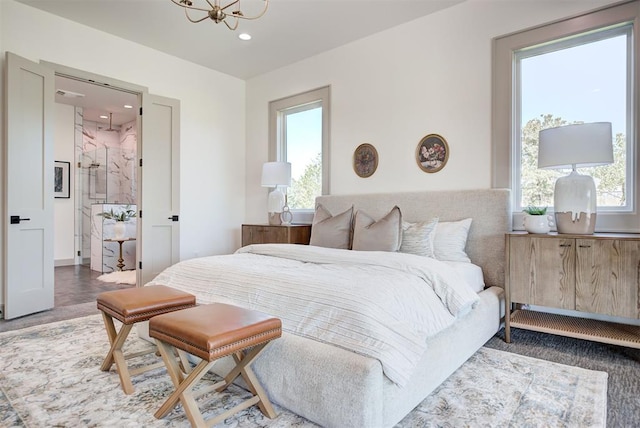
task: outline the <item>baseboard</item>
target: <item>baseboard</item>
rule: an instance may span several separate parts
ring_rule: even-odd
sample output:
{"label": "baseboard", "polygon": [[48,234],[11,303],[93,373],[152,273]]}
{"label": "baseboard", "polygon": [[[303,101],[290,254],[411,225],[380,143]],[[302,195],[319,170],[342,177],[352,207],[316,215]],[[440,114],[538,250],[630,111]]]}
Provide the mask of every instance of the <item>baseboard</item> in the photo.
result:
{"label": "baseboard", "polygon": [[69,266],[75,265],[75,259],[71,258],[73,259],[64,259],[54,260],[54,267]]}

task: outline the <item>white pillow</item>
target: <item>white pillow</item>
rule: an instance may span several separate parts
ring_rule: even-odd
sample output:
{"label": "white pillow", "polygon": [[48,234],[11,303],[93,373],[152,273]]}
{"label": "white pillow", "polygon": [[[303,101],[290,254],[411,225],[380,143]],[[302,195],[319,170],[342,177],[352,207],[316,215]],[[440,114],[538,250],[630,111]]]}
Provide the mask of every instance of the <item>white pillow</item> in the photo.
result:
{"label": "white pillow", "polygon": [[471,217],[463,220],[452,222],[439,222],[436,227],[434,242],[434,250],[435,258],[442,261],[448,261],[471,262],[465,251],[466,244],[470,227],[472,222]]}
{"label": "white pillow", "polygon": [[426,257],[435,258],[434,249],[434,239],[438,218],[434,218],[427,222],[411,223],[403,221],[402,226],[403,231],[402,242],[399,251],[405,253],[413,254]]}

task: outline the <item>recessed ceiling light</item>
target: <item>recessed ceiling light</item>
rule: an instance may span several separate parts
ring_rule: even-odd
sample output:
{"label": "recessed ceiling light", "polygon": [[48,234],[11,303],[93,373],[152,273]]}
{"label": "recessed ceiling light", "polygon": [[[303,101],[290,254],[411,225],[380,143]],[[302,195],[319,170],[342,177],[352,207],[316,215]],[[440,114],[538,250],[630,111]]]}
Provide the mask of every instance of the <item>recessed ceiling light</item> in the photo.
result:
{"label": "recessed ceiling light", "polygon": [[103,115],[98,116],[102,119],[108,119],[108,116],[104,115]]}
{"label": "recessed ceiling light", "polygon": [[244,41],[246,41],[251,40],[252,36],[249,34],[246,33],[242,33],[238,35],[238,38]]}
{"label": "recessed ceiling light", "polygon": [[134,107],[131,105],[124,105],[124,108],[131,109]]}

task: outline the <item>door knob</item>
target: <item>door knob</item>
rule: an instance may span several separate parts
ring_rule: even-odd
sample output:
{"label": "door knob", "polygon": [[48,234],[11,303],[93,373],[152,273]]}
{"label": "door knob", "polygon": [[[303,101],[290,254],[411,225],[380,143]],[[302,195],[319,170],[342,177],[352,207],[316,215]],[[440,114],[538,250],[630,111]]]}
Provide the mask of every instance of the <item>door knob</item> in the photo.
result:
{"label": "door knob", "polygon": [[174,215],[172,216],[167,218],[170,220],[171,220],[175,222],[179,221],[179,217],[178,215]]}
{"label": "door knob", "polygon": [[22,221],[30,221],[30,218],[20,218],[20,216],[17,216],[14,215],[10,216],[10,224],[18,224]]}

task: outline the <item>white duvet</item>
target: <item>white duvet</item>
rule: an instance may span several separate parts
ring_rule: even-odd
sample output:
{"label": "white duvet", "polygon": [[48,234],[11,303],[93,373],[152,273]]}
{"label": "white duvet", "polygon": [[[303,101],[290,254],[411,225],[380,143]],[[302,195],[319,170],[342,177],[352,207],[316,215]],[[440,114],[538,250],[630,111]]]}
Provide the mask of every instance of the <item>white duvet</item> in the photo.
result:
{"label": "white duvet", "polygon": [[341,250],[302,245],[276,244],[260,244],[241,248],[235,254],[200,258],[183,261],[163,271],[149,284],[162,284],[189,292],[195,295],[199,304],[218,302],[229,303],[265,312],[281,318],[285,331],[341,347],[380,360],[386,377],[401,386],[405,384],[427,346],[426,340],[464,316],[479,300],[478,296],[464,280],[449,266],[434,259],[401,253]]}

